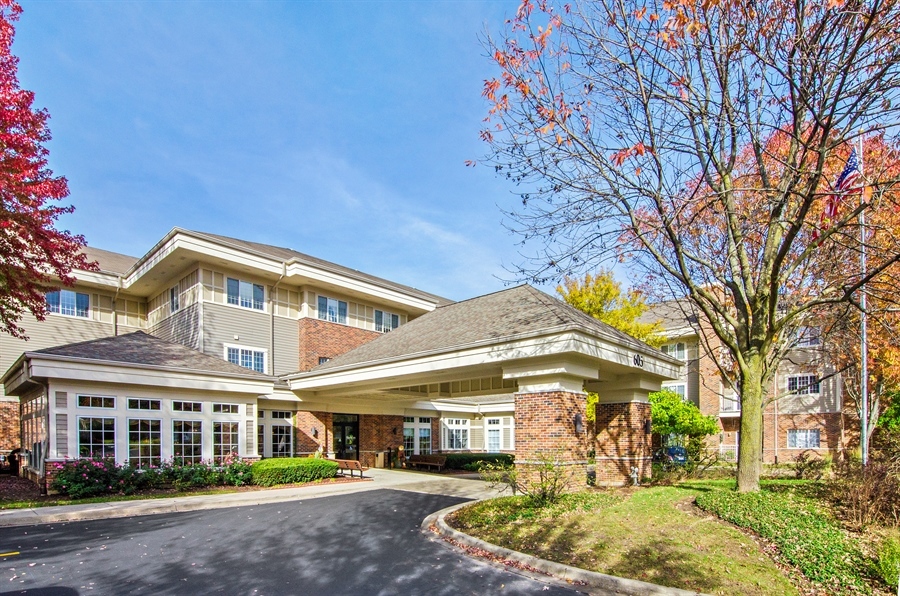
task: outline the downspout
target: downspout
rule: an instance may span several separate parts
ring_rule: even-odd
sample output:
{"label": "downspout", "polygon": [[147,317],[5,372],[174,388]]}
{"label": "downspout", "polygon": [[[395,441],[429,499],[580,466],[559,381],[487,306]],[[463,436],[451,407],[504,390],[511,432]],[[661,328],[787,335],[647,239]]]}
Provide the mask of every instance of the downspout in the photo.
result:
{"label": "downspout", "polygon": [[113,319],[113,335],[118,337],[118,323],[117,300],[118,296],[122,286],[122,279],[121,275],[117,275],[117,286],[113,301],[112,315]]}
{"label": "downspout", "polygon": [[271,376],[275,376],[274,368],[275,346],[275,308],[274,295],[279,285],[286,275],[286,261],[282,261],[282,272],[279,278],[273,286],[269,301],[270,311],[270,335],[269,368]]}
{"label": "downspout", "polygon": [[774,461],[777,465],[779,462],[779,445],[778,422],[778,398],[779,392],[778,377],[777,370],[774,374],[775,395],[774,406],[774,424],[773,422],[774,429],[773,433],[774,437]]}

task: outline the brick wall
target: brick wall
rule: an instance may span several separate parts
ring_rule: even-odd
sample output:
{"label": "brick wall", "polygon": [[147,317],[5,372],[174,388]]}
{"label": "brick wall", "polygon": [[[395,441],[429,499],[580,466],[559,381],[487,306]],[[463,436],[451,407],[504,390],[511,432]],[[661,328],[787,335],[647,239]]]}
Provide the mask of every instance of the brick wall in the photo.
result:
{"label": "brick wall", "polygon": [[581,435],[576,434],[574,423],[576,413],[584,416],[586,405],[586,394],[565,392],[546,392],[542,393],[519,393],[515,395],[515,463],[520,478],[533,478],[537,473],[527,464],[541,461],[542,457],[560,458],[560,464],[571,468],[570,484],[573,489],[585,486],[586,480],[587,425]]}
{"label": "brick wall", "polygon": [[349,351],[382,335],[376,332],[313,318],[301,318],[298,323],[299,329],[299,370],[306,371],[318,365],[320,357],[333,358]]}
{"label": "brick wall", "polygon": [[[295,455],[302,456],[313,454],[321,446],[326,456],[331,446],[332,420],[332,414],[325,412],[313,412],[299,411],[296,416],[295,439]],[[319,436],[314,436],[313,428]]]}
{"label": "brick wall", "polygon": [[[777,418],[778,450],[778,463],[790,463],[802,452],[809,451],[822,455],[830,454],[836,457],[842,448],[843,432],[843,421],[841,413],[821,413],[819,414],[779,414]],[[794,449],[788,449],[788,430],[796,430],[819,429],[820,448],[816,450]],[[767,411],[764,416],[764,463],[775,463],[776,452],[774,439],[775,429],[774,412]]]}
{"label": "brick wall", "polygon": [[395,456],[399,446],[403,444],[403,416],[389,415],[359,415],[359,457],[363,466],[374,467],[377,452],[390,450]]}
{"label": "brick wall", "polygon": [[4,400],[0,402],[0,453],[5,455],[12,450],[20,447],[20,425],[19,404],[18,400],[10,401]]}
{"label": "brick wall", "polygon": [[598,403],[596,410],[597,431],[596,442],[596,482],[602,485],[630,483],[631,467],[637,467],[641,478],[650,477],[652,460],[652,434],[644,431],[650,418],[650,403],[629,402],[628,403]]}

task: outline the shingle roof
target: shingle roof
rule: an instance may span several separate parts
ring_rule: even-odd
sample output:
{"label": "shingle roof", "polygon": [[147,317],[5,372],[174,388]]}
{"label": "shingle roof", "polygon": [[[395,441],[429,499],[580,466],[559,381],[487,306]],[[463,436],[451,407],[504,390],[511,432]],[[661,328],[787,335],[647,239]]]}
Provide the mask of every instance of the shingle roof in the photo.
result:
{"label": "shingle roof", "polygon": [[468,345],[493,340],[499,342],[511,337],[531,334],[536,335],[542,332],[563,327],[571,327],[643,352],[654,350],[646,344],[528,285],[522,285],[513,288],[440,307],[380,337],[312,369],[317,372],[339,367],[415,355],[421,353],[449,351]]}
{"label": "shingle roof", "polygon": [[416,295],[440,305],[453,303],[451,300],[408,286],[400,284],[299,252],[292,249],[239,239],[205,232],[189,231],[190,233],[210,238],[215,241],[227,243],[247,250],[256,252],[282,260],[298,259],[319,267],[344,273],[360,279],[366,280],[388,288],[393,288],[402,292]]}
{"label": "shingle roof", "polygon": [[43,354],[118,363],[150,366],[182,368],[192,372],[200,372],[258,377],[261,380],[273,380],[272,377],[235,365],[223,359],[213,357],[180,344],[169,342],[141,331],[128,334],[69,344],[29,352],[29,354]]}
{"label": "shingle roof", "polygon": [[697,321],[694,306],[685,298],[677,300],[671,300],[650,304],[645,312],[640,316],[638,321],[648,323],[661,321],[664,330],[682,328],[690,326]]}
{"label": "shingle roof", "polygon": [[138,258],[88,246],[85,246],[82,251],[87,257],[89,261],[97,261],[101,271],[119,274],[125,274],[138,260]]}

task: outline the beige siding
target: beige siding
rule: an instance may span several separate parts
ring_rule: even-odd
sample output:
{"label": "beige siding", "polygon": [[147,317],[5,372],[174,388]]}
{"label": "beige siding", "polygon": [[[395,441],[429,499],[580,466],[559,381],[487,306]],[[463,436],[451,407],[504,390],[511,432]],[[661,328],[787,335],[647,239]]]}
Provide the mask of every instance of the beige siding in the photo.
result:
{"label": "beige siding", "polygon": [[274,374],[279,375],[297,371],[299,367],[299,330],[297,321],[276,316],[274,320],[275,330],[275,338],[273,359],[274,365]]}
{"label": "beige siding", "polygon": [[[349,326],[370,330],[375,330],[375,309],[398,315],[400,326],[408,322],[408,315],[399,310],[370,303],[361,303],[339,293],[328,291],[322,291],[321,295],[346,302],[348,306],[347,322]],[[318,290],[312,290],[305,293],[308,298],[307,311],[312,318],[318,317]]]}
{"label": "beige siding", "polygon": [[166,318],[149,328],[150,333],[165,340],[178,343],[197,350],[201,350],[200,317],[201,309],[200,304],[193,304],[178,311],[172,316]]}
{"label": "beige siding", "polygon": [[268,314],[254,310],[231,305],[223,305],[211,303],[203,303],[203,352],[221,358],[225,358],[225,344],[236,345],[268,351],[270,350],[270,329],[271,321]]}
{"label": "beige siding", "polygon": [[[840,375],[828,377],[833,373],[833,366],[817,365],[816,361],[817,357],[815,353],[799,354],[792,353],[789,361],[784,362],[779,368],[777,381],[778,391],[778,412],[788,414],[809,414],[833,412],[841,411]],[[788,389],[788,378],[795,375],[815,375],[820,378],[827,377],[820,381],[820,393],[811,395],[791,395]]]}
{"label": "beige siding", "polygon": [[470,423],[470,436],[469,443],[470,449],[478,451],[486,448],[484,429],[484,419],[473,419]]}
{"label": "beige siding", "polygon": [[7,334],[0,334],[0,373],[5,373],[17,358],[25,351],[32,351],[66,344],[91,340],[114,335],[114,328],[111,322],[106,323],[85,318],[48,314],[44,322],[38,322],[32,315],[28,314],[24,316],[21,324],[29,337],[29,341],[20,340],[13,338]]}
{"label": "beige siding", "polygon": [[177,288],[179,299],[178,309],[175,314],[188,307],[199,302],[201,289],[199,270],[194,270],[181,278],[178,282],[172,284],[159,293],[153,296],[148,302],[148,312],[147,316],[148,322],[151,327],[174,315],[171,308],[170,291],[173,287]]}

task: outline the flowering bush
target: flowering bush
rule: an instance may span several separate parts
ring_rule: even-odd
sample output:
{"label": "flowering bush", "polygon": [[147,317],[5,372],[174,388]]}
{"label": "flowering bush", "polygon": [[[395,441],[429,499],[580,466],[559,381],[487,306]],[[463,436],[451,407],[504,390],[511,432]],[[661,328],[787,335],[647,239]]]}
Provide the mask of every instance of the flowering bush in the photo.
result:
{"label": "flowering bush", "polygon": [[120,492],[119,468],[111,457],[100,459],[79,459],[55,464],[56,472],[50,486],[51,489],[68,495],[74,498],[82,498],[115,492]]}

